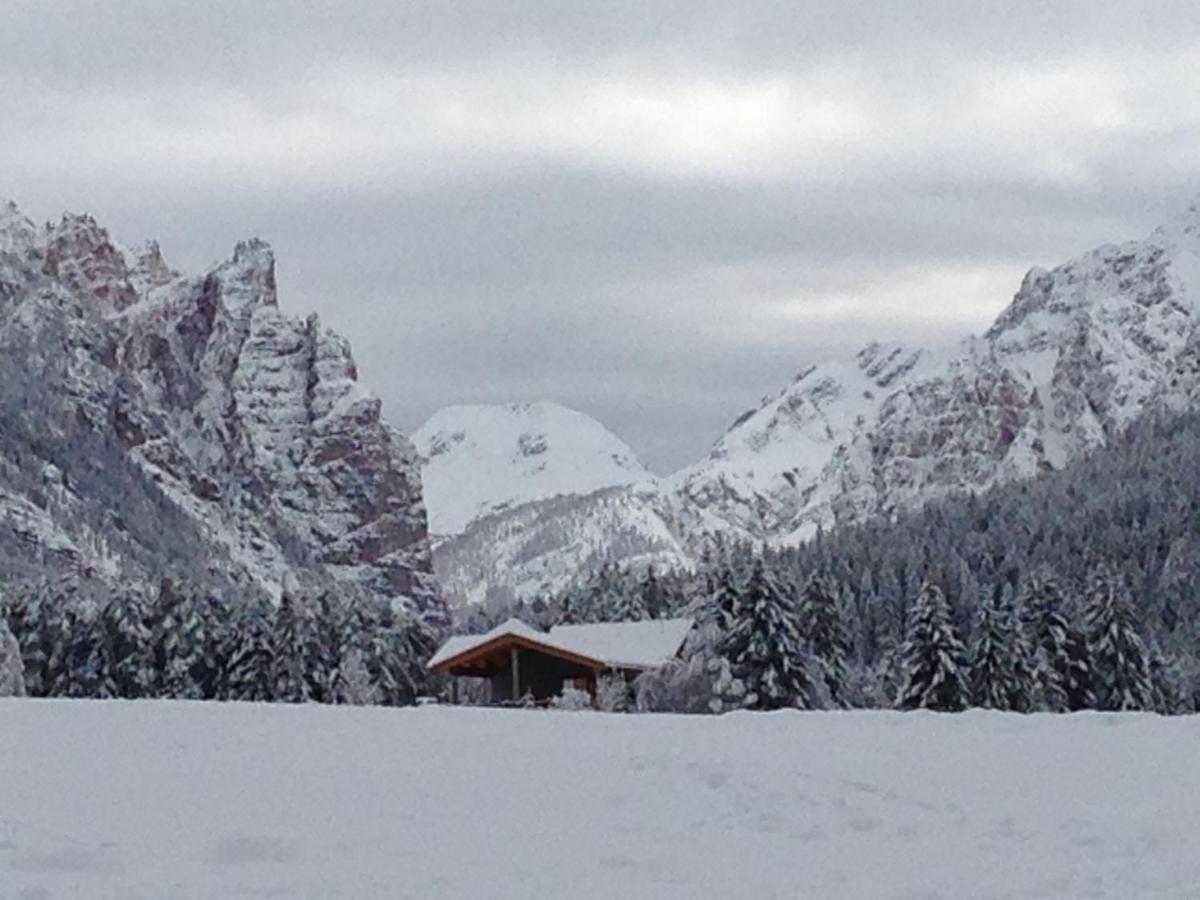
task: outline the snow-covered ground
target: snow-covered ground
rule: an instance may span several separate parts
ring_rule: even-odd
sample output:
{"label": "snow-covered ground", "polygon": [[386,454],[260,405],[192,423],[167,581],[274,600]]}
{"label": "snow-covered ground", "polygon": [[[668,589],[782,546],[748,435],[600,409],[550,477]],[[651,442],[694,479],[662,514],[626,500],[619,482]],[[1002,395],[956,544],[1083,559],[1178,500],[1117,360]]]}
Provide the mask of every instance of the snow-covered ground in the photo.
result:
{"label": "snow-covered ground", "polygon": [[1197,897],[1200,880],[1200,717],[1168,719],[1145,715],[1014,716],[997,714],[779,713],[702,718],[428,708],[404,710],[144,702],[0,701],[0,898],[45,898],[690,897],[1103,898]]}

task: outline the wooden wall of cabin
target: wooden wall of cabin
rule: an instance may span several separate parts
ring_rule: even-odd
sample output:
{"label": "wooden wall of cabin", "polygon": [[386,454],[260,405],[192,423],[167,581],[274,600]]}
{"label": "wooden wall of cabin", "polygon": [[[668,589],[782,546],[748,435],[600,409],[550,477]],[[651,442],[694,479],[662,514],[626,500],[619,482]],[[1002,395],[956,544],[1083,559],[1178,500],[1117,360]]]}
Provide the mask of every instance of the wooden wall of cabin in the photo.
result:
{"label": "wooden wall of cabin", "polygon": [[[555,657],[529,650],[519,650],[518,655],[519,695],[531,694],[535,700],[546,700],[560,695],[564,681],[580,678],[586,679],[594,689],[595,673],[590,668]],[[507,702],[516,699],[512,695],[512,674],[511,664],[491,677],[491,702]]]}

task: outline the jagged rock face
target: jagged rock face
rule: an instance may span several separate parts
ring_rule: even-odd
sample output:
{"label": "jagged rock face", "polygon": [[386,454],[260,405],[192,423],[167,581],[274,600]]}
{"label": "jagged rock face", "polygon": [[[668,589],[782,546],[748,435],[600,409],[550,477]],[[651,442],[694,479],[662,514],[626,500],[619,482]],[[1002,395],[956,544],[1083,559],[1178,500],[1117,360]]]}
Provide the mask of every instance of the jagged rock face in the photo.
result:
{"label": "jagged rock face", "polygon": [[829,507],[847,491],[859,491],[875,476],[862,468],[862,448],[852,448],[853,439],[875,420],[900,386],[910,382],[929,366],[926,354],[897,345],[870,344],[849,365],[831,362],[806,368],[777,396],[765,400],[760,408],[742,415],[717,444],[708,459],[673,476],[666,483],[677,494],[684,516],[690,507],[698,511],[702,530],[729,531],[758,541],[806,529],[829,517]]}
{"label": "jagged rock face", "polygon": [[[0,217],[0,350],[19,372],[8,392],[7,415],[19,417],[22,395],[44,397],[53,408],[48,425],[61,437],[82,428],[119,448],[121,460],[146,477],[147,488],[189,522],[212,564],[230,578],[277,593],[287,581],[332,581],[392,597],[407,597],[426,610],[437,607],[415,450],[381,420],[379,401],[360,386],[348,344],[317,321],[291,318],[278,309],[273,254],[260,240],[239,244],[231,260],[199,277],[180,276],[168,269],[156,244],[136,253],[122,249],[89,217],[69,217],[43,231],[34,228],[10,205],[2,205]],[[106,573],[120,577],[137,556],[143,575],[156,566],[155,554],[117,551],[106,555]],[[69,536],[73,528],[50,512],[43,515],[45,530]]]}

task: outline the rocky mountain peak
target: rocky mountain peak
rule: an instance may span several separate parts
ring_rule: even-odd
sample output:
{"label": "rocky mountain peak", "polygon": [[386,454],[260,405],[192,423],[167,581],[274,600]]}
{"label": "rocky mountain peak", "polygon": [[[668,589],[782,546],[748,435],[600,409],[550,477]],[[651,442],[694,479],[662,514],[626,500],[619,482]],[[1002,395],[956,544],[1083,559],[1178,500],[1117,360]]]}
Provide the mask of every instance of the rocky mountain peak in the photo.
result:
{"label": "rocky mountain peak", "polygon": [[[25,258],[43,260],[37,268],[0,265],[0,277],[18,314],[0,318],[0,358],[13,368],[0,379],[12,393],[0,396],[0,458],[0,507],[28,507],[22,480],[6,476],[53,450],[42,463],[62,471],[68,483],[104,483],[104,473],[85,475],[71,447],[98,442],[110,456],[104,467],[132,478],[128,501],[167,510],[213,577],[275,595],[289,582],[341,584],[344,590],[373,592],[435,612],[441,605],[434,587],[416,454],[407,440],[381,421],[379,400],[361,386],[348,343],[311,316],[303,320],[283,314],[278,305],[274,254],[263,240],[240,242],[228,261],[201,275],[183,276],[169,269],[157,244],[124,251],[91,216],[68,216],[35,236]],[[104,527],[105,510],[90,505],[97,488],[40,513],[39,532],[61,549],[64,565],[83,564]],[[144,534],[136,541],[110,530],[106,542],[105,578],[153,580],[172,552],[170,534]],[[11,435],[42,434],[37,447],[22,447]],[[0,561],[8,546],[0,515]],[[38,422],[26,421],[28,409],[39,409]],[[56,436],[75,438],[56,451]]]}
{"label": "rocky mountain peak", "polygon": [[236,244],[232,258],[213,273],[221,280],[223,301],[232,309],[250,305],[274,306],[278,304],[275,268],[275,257],[269,243],[256,238]]}
{"label": "rocky mountain peak", "polygon": [[89,215],[68,215],[63,216],[58,224],[49,228],[45,240],[44,273],[51,279],[111,310],[120,311],[138,301],[138,294],[130,280],[130,273],[125,256],[110,239],[108,232]]}

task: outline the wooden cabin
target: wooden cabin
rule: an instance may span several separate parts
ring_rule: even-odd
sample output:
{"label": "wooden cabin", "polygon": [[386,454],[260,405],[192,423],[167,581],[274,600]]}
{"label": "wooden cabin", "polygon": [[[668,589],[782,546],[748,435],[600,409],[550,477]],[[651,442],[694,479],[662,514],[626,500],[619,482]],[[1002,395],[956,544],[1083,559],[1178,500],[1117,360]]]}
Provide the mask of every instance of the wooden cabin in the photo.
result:
{"label": "wooden cabin", "polygon": [[558,696],[567,684],[594,694],[599,676],[618,672],[630,680],[641,672],[658,667],[678,655],[694,623],[690,618],[556,626],[544,633],[514,618],[482,635],[455,636],[446,641],[427,665],[432,672],[457,677],[485,678],[490,682],[492,703],[512,702],[530,696],[536,701],[545,701]]}

